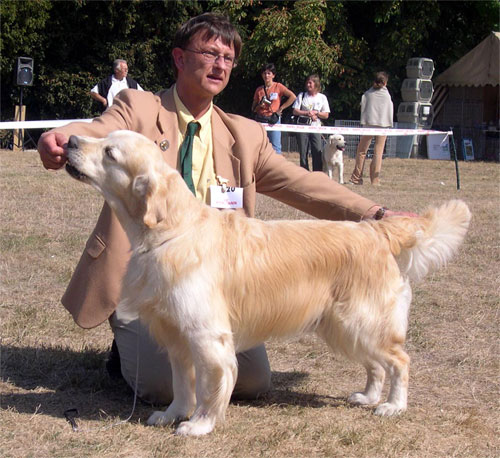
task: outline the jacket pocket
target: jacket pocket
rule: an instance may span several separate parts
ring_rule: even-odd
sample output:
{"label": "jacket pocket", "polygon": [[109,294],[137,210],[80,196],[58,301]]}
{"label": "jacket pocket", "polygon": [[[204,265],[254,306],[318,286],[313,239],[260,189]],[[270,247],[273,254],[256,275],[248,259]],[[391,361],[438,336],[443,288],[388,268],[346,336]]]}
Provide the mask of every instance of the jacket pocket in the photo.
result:
{"label": "jacket pocket", "polygon": [[96,234],[92,236],[91,237],[87,242],[85,250],[91,257],[95,259],[99,257],[99,255],[103,252],[106,247],[106,245],[102,239]]}

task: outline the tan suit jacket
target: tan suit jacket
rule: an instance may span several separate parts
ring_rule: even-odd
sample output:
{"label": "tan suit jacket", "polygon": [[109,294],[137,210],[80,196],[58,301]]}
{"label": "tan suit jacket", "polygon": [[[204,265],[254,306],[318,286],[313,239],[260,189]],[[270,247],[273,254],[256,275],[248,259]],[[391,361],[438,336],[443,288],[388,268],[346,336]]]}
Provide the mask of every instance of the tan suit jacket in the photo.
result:
{"label": "tan suit jacket", "polygon": [[[262,126],[256,122],[240,116],[226,113],[215,106],[212,114],[213,150],[215,173],[229,180],[229,186],[243,187],[243,211],[249,216],[254,216],[256,192],[272,197],[316,217],[325,219],[358,221],[375,204],[331,180],[322,172],[308,172],[275,153]],[[130,244],[117,219],[106,203],[62,299],[63,304],[72,315],[77,324],[84,328],[91,328],[100,324],[110,316],[117,307],[123,278],[130,255]],[[165,161],[176,169],[178,154],[178,124],[172,88],[156,94],[129,89],[121,91],[110,108],[91,123],[74,123],[53,130],[69,135],[73,134],[102,137],[115,130],[125,129],[139,132],[163,147]]]}

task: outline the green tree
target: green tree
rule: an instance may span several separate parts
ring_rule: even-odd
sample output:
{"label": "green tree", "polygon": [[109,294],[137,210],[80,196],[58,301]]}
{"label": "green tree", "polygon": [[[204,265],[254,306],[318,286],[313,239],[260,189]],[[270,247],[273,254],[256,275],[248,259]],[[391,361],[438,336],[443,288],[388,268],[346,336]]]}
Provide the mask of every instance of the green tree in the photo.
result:
{"label": "green tree", "polygon": [[360,95],[370,86],[374,71],[385,69],[391,76],[389,85],[396,107],[400,99],[401,82],[406,76],[405,66],[409,57],[428,57],[434,60],[438,74],[476,45],[493,30],[498,30],[499,4],[496,0],[475,2],[428,0],[413,2],[399,0],[383,1],[331,1],[319,0],[273,1],[244,0],[174,1],[113,0],[105,1],[75,0],[65,1],[33,0],[1,0],[0,5],[1,37],[1,119],[12,119],[19,96],[19,89],[12,80],[18,56],[34,58],[34,85],[24,91],[25,103],[28,107],[27,119],[82,118],[98,114],[98,109],[89,96],[90,89],[101,79],[110,73],[112,61],[117,58],[128,59],[131,75],[147,90],[155,91],[171,85],[174,80],[170,58],[172,39],[178,27],[190,17],[206,11],[218,11],[229,15],[244,39],[243,53],[225,91],[216,98],[216,103],[229,112],[249,115],[254,89],[263,83],[258,70],[265,62],[273,62],[278,68],[278,79],[295,92],[302,91],[305,78],[312,73],[319,73],[332,110],[331,123],[336,119],[358,119]]}
{"label": "green tree", "polygon": [[359,119],[359,104],[362,93],[369,87],[374,73],[379,70],[386,70],[390,74],[389,87],[396,108],[401,100],[400,90],[402,81],[406,78],[406,63],[410,57],[425,57],[433,59],[436,68],[435,75],[440,73],[475,46],[493,30],[499,31],[499,4],[496,0],[475,2],[426,0],[417,2],[398,0],[390,1],[353,1],[329,3],[329,23],[333,27],[327,27],[328,40],[337,40],[342,51],[339,62],[344,70],[342,77],[332,83],[329,89],[334,116],[338,119]]}
{"label": "green tree", "polygon": [[26,2],[20,2],[9,0],[3,0],[0,4],[0,19],[1,41],[0,63],[2,87],[0,108],[2,119],[12,118],[14,114],[14,100],[18,104],[19,92],[14,83],[15,72],[17,68],[17,57],[30,57],[34,59],[35,70],[43,65],[47,43],[45,32],[45,28],[50,16],[52,4],[49,0],[42,0]]}
{"label": "green tree", "polygon": [[[312,1],[308,0],[300,0],[293,2],[253,2],[252,15],[245,15],[242,28],[242,35],[246,37],[243,53],[237,68],[235,69],[232,82],[226,94],[221,97],[221,101],[229,106],[229,98],[233,99],[230,109],[249,116],[254,91],[262,82],[259,70],[265,63],[273,62],[278,70],[278,80],[297,93],[303,89],[306,77],[313,73],[319,74],[324,85],[342,73],[342,68],[338,61],[340,50],[339,45],[326,43],[323,38],[327,24],[327,2],[323,0]],[[234,91],[237,83],[239,87],[240,100],[238,106],[234,101]],[[237,16],[233,3],[233,17]]]}

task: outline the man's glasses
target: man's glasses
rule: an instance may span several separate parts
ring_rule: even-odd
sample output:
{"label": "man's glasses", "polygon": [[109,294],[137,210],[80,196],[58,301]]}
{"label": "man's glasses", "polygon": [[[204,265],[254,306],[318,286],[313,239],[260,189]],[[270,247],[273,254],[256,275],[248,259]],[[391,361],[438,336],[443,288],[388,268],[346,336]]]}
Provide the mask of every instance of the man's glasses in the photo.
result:
{"label": "man's glasses", "polygon": [[183,50],[201,55],[206,62],[212,64],[216,62],[220,58],[222,58],[224,63],[226,67],[236,67],[236,62],[234,57],[224,55],[209,51],[200,51],[184,48],[182,48]]}

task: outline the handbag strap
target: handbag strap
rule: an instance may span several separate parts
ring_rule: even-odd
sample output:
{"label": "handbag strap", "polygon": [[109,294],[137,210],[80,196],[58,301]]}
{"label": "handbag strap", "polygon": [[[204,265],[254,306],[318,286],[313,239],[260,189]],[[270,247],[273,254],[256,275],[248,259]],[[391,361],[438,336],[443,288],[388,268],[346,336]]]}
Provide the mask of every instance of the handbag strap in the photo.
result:
{"label": "handbag strap", "polygon": [[[263,86],[265,93],[267,99],[269,99],[266,88],[265,83]],[[277,83],[273,82],[273,85],[271,87]],[[273,111],[272,111],[272,113],[277,113]]]}
{"label": "handbag strap", "polygon": [[299,93],[298,97],[299,101],[299,110],[301,109],[302,103],[304,96],[304,92],[300,92],[302,93]]}
{"label": "handbag strap", "polygon": [[[266,97],[267,98],[269,98],[268,95],[266,88],[266,87],[264,84],[263,86]],[[273,83],[270,87],[270,88],[276,85],[278,83],[274,82]]]}
{"label": "handbag strap", "polygon": [[265,85],[263,86],[266,98],[268,98],[266,87]]}

